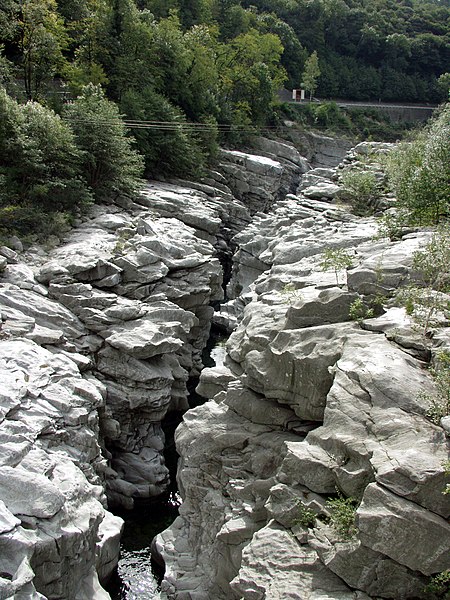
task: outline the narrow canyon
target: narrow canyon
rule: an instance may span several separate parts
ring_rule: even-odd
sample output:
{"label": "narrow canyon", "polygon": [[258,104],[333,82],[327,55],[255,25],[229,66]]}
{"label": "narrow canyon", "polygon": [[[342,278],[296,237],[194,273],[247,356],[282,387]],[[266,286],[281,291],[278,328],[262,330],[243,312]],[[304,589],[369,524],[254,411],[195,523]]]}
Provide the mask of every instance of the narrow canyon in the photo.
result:
{"label": "narrow canyon", "polygon": [[[289,141],[258,138],[250,151],[221,150],[218,167],[200,181],[149,181],[136,199],[118,197],[111,205],[95,205],[54,247],[0,247],[0,420],[0,599],[103,600],[110,598],[103,586],[117,565],[123,520],[114,514],[155,500],[168,490],[170,478],[164,458],[165,438],[162,422],[169,413],[185,413],[175,435],[179,458],[177,478],[182,502],[177,519],[153,541],[154,554],[166,566],[160,594],[166,600],[314,600],[425,599],[428,578],[450,568],[450,498],[445,494],[450,428],[448,416],[435,424],[427,415],[436,386],[429,369],[441,351],[450,351],[449,328],[444,316],[428,337],[419,332],[407,310],[394,301],[397,291],[418,278],[412,259],[432,238],[431,231],[407,230],[396,242],[380,236],[376,216],[356,217],[340,199],[342,170],[359,165],[383,179],[379,159],[392,145],[367,141],[360,144],[292,131]],[[212,327],[229,335],[223,365],[205,368],[201,358]],[[333,521],[333,502],[352,510],[353,524],[343,532]],[[330,250],[348,257],[347,268],[327,267],[323,258]],[[189,410],[188,387],[196,377],[204,403]],[[372,207],[376,214],[391,210],[392,200],[388,195]],[[352,319],[356,306],[370,307]]]}

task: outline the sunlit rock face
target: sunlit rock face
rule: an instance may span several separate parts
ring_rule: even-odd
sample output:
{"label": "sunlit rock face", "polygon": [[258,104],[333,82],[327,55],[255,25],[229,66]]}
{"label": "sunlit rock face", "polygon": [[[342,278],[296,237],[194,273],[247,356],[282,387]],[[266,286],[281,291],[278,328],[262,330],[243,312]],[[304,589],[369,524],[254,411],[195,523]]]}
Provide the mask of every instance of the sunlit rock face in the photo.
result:
{"label": "sunlit rock face", "polygon": [[[18,253],[6,247],[0,248],[0,364],[2,375],[0,394],[0,438],[2,445],[0,480],[0,598],[104,600],[109,596],[100,586],[117,564],[122,520],[109,513],[105,506],[132,508],[135,502],[159,496],[169,486],[168,471],[163,459],[164,439],[161,423],[168,411],[187,409],[187,378],[198,375],[203,366],[201,356],[209,335],[213,307],[223,299],[223,270],[231,253],[230,239],[251,221],[250,198],[235,198],[224,175],[216,170],[195,185],[184,182],[148,183],[135,201],[119,198],[107,206],[94,206],[56,248],[46,250],[36,246]],[[276,196],[280,185],[296,186],[299,168],[280,166],[270,188]],[[254,157],[248,162],[249,177],[265,178],[258,165],[270,159]],[[261,206],[269,199],[263,190]]]}
{"label": "sunlit rock face", "polygon": [[126,209],[97,207],[86,222],[71,233],[66,242],[49,254],[29,256],[34,268],[11,262],[5,266],[0,291],[0,309],[3,321],[0,349],[5,385],[1,397],[1,430],[4,466],[0,474],[3,532],[1,539],[5,593],[34,593],[36,598],[108,598],[98,583],[97,571],[105,579],[116,565],[122,521],[106,512],[106,503],[131,508],[136,500],[160,495],[168,486],[168,471],[163,461],[164,437],[160,424],[168,410],[187,408],[186,380],[202,368],[201,353],[208,337],[211,314],[210,302],[222,298],[222,271],[210,242],[196,236],[196,230],[175,219],[148,217],[146,208],[139,205]]}
{"label": "sunlit rock face", "polygon": [[[314,198],[300,191],[276,202],[268,214],[260,214],[234,239],[238,247],[228,290],[233,302],[229,313],[238,324],[228,341],[225,365],[203,371],[198,390],[210,399],[206,404],[187,412],[175,435],[180,458],[178,476],[183,502],[178,520],[157,538],[156,549],[166,561],[166,574],[162,586],[164,599],[243,599],[354,600],[388,598],[403,600],[426,598],[425,587],[430,577],[450,568],[449,496],[442,493],[447,481],[443,464],[448,460],[449,440],[445,429],[428,419],[429,398],[437,391],[428,366],[439,351],[450,350],[449,328],[436,329],[432,340],[424,338],[404,309],[393,305],[395,291],[417,277],[412,268],[412,255],[430,240],[430,232],[413,232],[397,242],[374,238],[378,228],[373,218],[356,218],[328,197]],[[329,500],[340,496],[352,499],[353,516],[344,533],[329,520],[334,515]],[[345,250],[352,263],[347,270],[324,266],[324,249]],[[375,307],[374,316],[363,315],[352,321],[350,314],[356,298]],[[320,173],[331,181],[338,181],[338,173]]]}
{"label": "sunlit rock face", "polygon": [[107,467],[99,446],[99,409],[105,405],[104,389],[98,382],[81,377],[77,362],[62,353],[53,353],[30,339],[4,335],[0,343],[0,361],[2,376],[0,437],[2,445],[0,476],[1,501],[0,560],[0,588],[2,597],[49,598],[77,597],[81,599],[109,597],[100,588],[96,567],[97,562],[102,577],[109,575],[116,563],[122,520],[107,513],[103,484],[103,474]]}
{"label": "sunlit rock face", "polygon": [[228,150],[222,150],[220,154],[220,170],[224,175],[230,188],[235,196],[244,203],[252,215],[258,212],[265,212],[273,205],[274,201],[294,190],[302,174],[309,170],[309,165],[305,158],[301,156],[295,148],[287,144],[268,140],[259,140],[257,147],[264,155],[245,152]]}
{"label": "sunlit rock face", "polygon": [[[122,521],[107,511],[107,503],[124,508],[160,495],[168,486],[161,421],[168,411],[187,409],[187,379],[202,372],[202,354],[212,321],[231,333],[224,365],[203,370],[198,391],[210,400],[187,413],[176,435],[180,460],[178,477],[183,501],[178,519],[154,543],[167,564],[162,596],[179,600],[261,598],[314,600],[421,599],[429,577],[449,568],[449,507],[443,463],[448,459],[448,430],[427,419],[428,395],[436,390],[428,368],[437,351],[449,348],[448,328],[435,331],[432,341],[415,331],[404,309],[392,305],[394,292],[414,277],[412,255],[430,240],[430,233],[414,232],[395,243],[373,239],[378,229],[374,220],[357,218],[337,203],[341,187],[340,172],[323,166],[303,174],[309,165],[291,145],[261,141],[259,152],[223,153],[223,167],[191,186],[186,182],[149,183],[137,200],[119,199],[108,207],[96,206],[56,249],[19,252],[0,248],[0,364],[3,382],[0,391],[0,596],[36,599],[105,600],[108,596],[99,585],[115,567]],[[356,512],[349,538],[331,526],[329,500],[337,493],[353,498]],[[345,251],[353,264],[346,270],[323,267],[323,253],[326,248]],[[373,318],[349,318],[356,299],[377,307]],[[224,296],[223,274],[235,249],[226,304],[213,311]],[[350,165],[377,149],[372,145],[353,150],[344,161]]]}

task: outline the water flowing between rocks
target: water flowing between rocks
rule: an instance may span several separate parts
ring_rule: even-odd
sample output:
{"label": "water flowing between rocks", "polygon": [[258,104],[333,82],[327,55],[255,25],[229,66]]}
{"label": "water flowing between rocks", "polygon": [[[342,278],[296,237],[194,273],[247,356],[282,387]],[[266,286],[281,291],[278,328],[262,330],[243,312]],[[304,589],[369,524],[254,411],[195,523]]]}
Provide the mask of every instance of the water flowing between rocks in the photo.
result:
{"label": "water flowing between rocks", "polygon": [[[384,144],[362,143],[342,157],[339,169],[330,169],[329,150],[317,163],[317,136],[306,161],[292,145],[265,140],[259,144],[264,157],[236,151],[222,151],[220,171],[200,184],[149,182],[135,203],[119,199],[113,206],[96,205],[58,247],[48,252],[36,246],[21,254],[0,247],[0,311],[3,325],[0,346],[2,439],[0,563],[0,597],[105,599],[100,583],[108,580],[118,557],[122,520],[105,509],[106,501],[127,519],[119,568],[109,587],[114,600],[182,598],[194,591],[198,600],[261,597],[310,599],[314,597],[365,598],[421,598],[428,576],[449,569],[450,507],[444,490],[449,429],[427,420],[427,398],[436,387],[424,366],[449,344],[447,326],[425,341],[413,330],[408,314],[391,302],[396,290],[412,276],[413,253],[429,244],[430,232],[412,232],[396,242],[373,239],[378,230],[375,219],[357,217],[335,202],[341,190],[340,172],[390,149]],[[357,544],[343,545],[326,523],[328,498],[336,489],[359,502]],[[211,323],[231,332],[224,366],[202,370],[198,388],[194,379],[203,366],[213,365],[201,358]],[[323,269],[323,253],[330,248],[350,255],[354,268],[338,274]],[[184,499],[174,526],[179,500],[168,479],[175,483],[172,433],[188,405],[176,436],[181,458],[178,476]],[[379,316],[348,320],[356,301],[367,305],[384,293]],[[166,567],[159,594],[157,570],[151,566],[150,544],[159,530],[154,546]],[[316,515],[313,527],[298,525],[299,504]],[[216,342],[212,357],[217,365],[224,348]],[[215,401],[204,403],[194,389]]]}
{"label": "water flowing between rocks", "polygon": [[[169,526],[178,515],[178,509],[181,503],[176,480],[177,455],[174,440],[175,430],[182,418],[181,412],[168,414],[163,424],[166,439],[165,462],[170,471],[171,483],[168,492],[158,499],[150,503],[138,505],[131,511],[119,511],[115,513],[124,520],[124,530],[121,540],[121,552],[118,565],[106,587],[112,600],[154,600],[160,598],[159,585],[163,575],[163,568],[152,558],[151,545],[153,538]],[[220,330],[212,328],[209,340],[203,353],[202,360],[205,367],[222,366],[225,355],[225,343],[228,336]],[[203,403],[206,399],[194,392],[199,378],[195,378],[188,383],[190,408]]]}

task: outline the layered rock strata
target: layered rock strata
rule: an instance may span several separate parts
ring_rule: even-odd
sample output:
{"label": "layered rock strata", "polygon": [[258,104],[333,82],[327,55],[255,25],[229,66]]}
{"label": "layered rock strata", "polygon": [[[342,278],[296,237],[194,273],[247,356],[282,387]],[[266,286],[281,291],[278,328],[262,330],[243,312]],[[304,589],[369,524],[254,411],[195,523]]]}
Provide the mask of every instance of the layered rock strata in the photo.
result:
{"label": "layered rock strata", "polygon": [[[3,386],[0,392],[0,435],[2,443],[0,478],[0,597],[98,600],[109,597],[98,583],[109,575],[116,564],[122,521],[106,511],[106,504],[129,508],[136,502],[160,495],[168,487],[168,471],[163,461],[164,435],[160,423],[168,411],[187,409],[187,379],[202,369],[201,354],[209,334],[213,304],[223,299],[222,270],[218,255],[228,251],[228,240],[250,221],[250,208],[233,196],[224,176],[215,172],[208,180],[191,187],[172,183],[148,184],[136,201],[119,198],[110,206],[95,206],[59,246],[47,252],[37,246],[19,254],[6,247],[0,249],[0,310],[2,321],[0,333],[0,359]],[[263,182],[266,158],[250,158],[246,180]],[[270,190],[291,177],[281,165]],[[265,190],[258,201],[258,193],[252,196],[253,208],[261,209],[268,203]]]}
{"label": "layered rock strata", "polygon": [[[450,568],[450,508],[444,464],[449,458],[449,440],[444,428],[431,422],[426,414],[436,386],[428,368],[438,351],[450,350],[449,328],[436,331],[432,341],[417,332],[405,310],[391,302],[396,290],[414,278],[412,256],[430,240],[430,233],[411,233],[398,242],[373,239],[378,229],[373,218],[358,219],[325,197],[315,198],[300,192],[276,203],[269,215],[257,215],[252,224],[237,237],[238,246],[229,293],[239,299],[244,292],[237,327],[228,341],[225,365],[203,371],[198,391],[211,400],[187,413],[175,436],[180,457],[178,478],[183,501],[178,519],[157,538],[155,546],[167,564],[162,597],[173,599],[243,599],[356,600],[388,598],[407,600],[425,598],[428,578]],[[344,250],[353,262],[349,271],[323,270],[324,250]],[[352,321],[349,316],[355,301],[375,308],[375,317]],[[350,521],[338,523],[332,501],[350,509]]]}

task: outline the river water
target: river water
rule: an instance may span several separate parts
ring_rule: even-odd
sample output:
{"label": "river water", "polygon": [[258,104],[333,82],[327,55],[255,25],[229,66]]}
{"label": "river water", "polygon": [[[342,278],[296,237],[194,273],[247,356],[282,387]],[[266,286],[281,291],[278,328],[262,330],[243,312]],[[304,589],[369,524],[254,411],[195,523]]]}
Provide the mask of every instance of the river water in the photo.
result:
{"label": "river water", "polygon": [[[174,432],[182,417],[181,413],[170,413],[162,424],[166,437],[165,461],[170,473],[171,485],[168,493],[155,501],[137,506],[131,511],[124,511],[114,513],[125,519],[124,531],[121,541],[121,550],[118,566],[111,579],[105,587],[113,600],[154,600],[160,598],[159,585],[163,575],[161,567],[152,560],[150,547],[154,537],[168,527],[176,519],[181,501],[176,484],[176,465],[178,457],[173,440]],[[225,334],[212,330],[211,335],[202,357],[205,367],[222,366],[225,355]],[[206,400],[194,391],[198,381],[193,380],[188,383],[190,408],[201,404]]]}
{"label": "river water", "polygon": [[178,495],[172,492],[169,496],[152,504],[135,508],[134,510],[119,514],[125,521],[124,533],[121,542],[121,553],[117,570],[107,586],[107,590],[113,600],[150,600],[159,598],[159,586],[163,573],[161,569],[151,558],[150,545],[153,537],[169,526],[177,516],[180,499]]}

